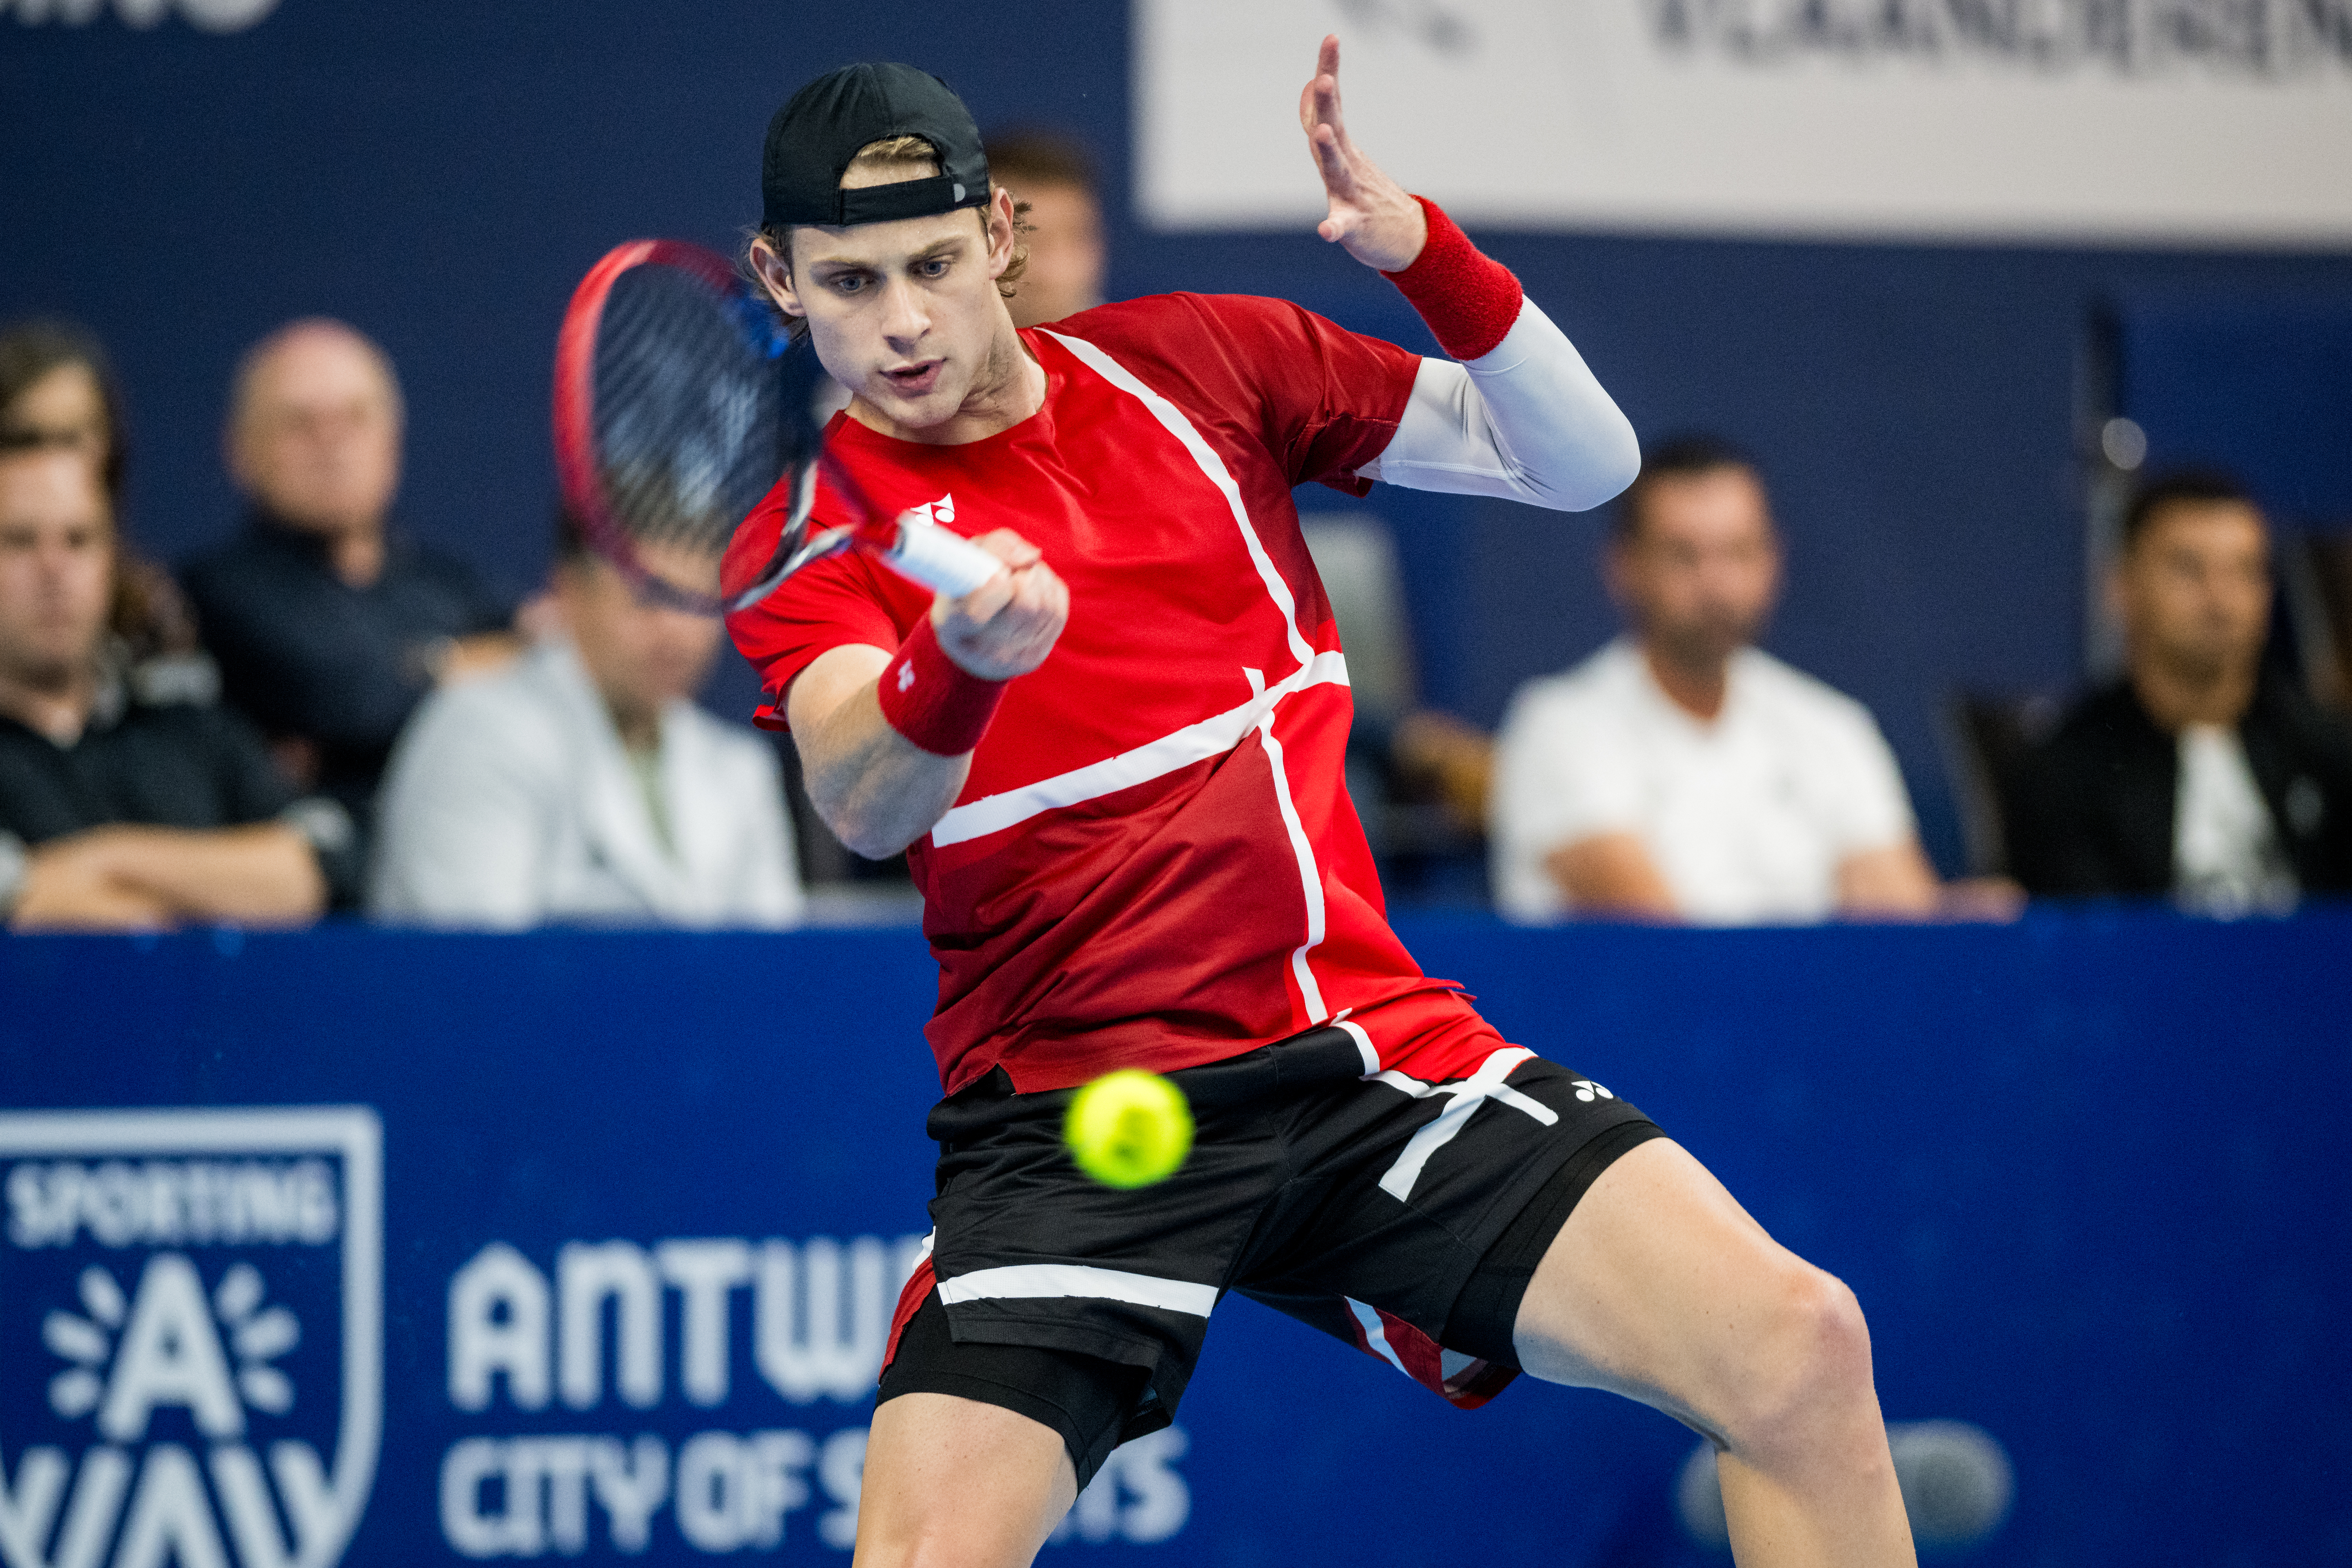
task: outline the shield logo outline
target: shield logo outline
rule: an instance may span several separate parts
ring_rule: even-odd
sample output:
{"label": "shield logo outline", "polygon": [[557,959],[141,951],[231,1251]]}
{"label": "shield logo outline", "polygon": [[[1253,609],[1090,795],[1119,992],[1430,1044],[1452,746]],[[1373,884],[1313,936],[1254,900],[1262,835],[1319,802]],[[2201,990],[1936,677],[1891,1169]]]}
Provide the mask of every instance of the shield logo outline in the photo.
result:
{"label": "shield logo outline", "polygon": [[371,1496],[381,1449],[383,1414],[383,1141],[381,1120],[372,1106],[344,1105],[0,1110],[0,1160],[37,1157],[331,1154],[342,1162],[341,1292],[342,1384],[331,1484],[338,1510],[331,1528],[314,1537],[289,1568],[333,1568],[349,1547]]}

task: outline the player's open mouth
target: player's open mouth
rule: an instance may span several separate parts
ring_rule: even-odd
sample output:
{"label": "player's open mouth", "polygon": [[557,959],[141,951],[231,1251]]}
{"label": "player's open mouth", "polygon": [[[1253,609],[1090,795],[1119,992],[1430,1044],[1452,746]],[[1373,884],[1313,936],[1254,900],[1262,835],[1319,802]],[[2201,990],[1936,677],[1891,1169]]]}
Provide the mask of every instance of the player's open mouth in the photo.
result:
{"label": "player's open mouth", "polygon": [[944,360],[935,360],[907,367],[884,370],[883,374],[886,380],[902,395],[919,396],[933,389],[943,369]]}

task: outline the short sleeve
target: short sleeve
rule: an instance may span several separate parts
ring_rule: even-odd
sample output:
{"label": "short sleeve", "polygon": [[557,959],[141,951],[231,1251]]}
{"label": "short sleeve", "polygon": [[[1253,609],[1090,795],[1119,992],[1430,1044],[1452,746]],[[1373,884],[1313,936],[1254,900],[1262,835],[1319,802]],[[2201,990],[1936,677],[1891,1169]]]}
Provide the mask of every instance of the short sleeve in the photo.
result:
{"label": "short sleeve", "polygon": [[1841,857],[1892,847],[1908,841],[1916,830],[1899,766],[1873,718],[1857,704],[1843,704],[1822,750],[1816,754],[1822,768],[1826,824],[1833,847]]}
{"label": "short sleeve", "polygon": [[[835,647],[856,644],[893,650],[930,606],[931,595],[856,551],[846,551],[801,569],[767,597],[726,616],[727,629],[737,649],[759,674],[762,689],[774,697],[779,716],[793,680],[822,654]],[[788,512],[788,498],[779,492],[765,500],[731,540],[721,574],[730,590],[751,581],[773,555]],[[839,506],[820,501],[819,521]]]}
{"label": "short sleeve", "polygon": [[246,826],[272,819],[293,802],[296,795],[252,725],[232,710],[214,707],[183,710],[189,721],[202,725],[216,769],[225,810],[223,826]]}
{"label": "short sleeve", "polygon": [[1543,863],[1560,847],[1603,834],[1636,830],[1642,826],[1641,770],[1632,753],[1631,739],[1591,696],[1540,686],[1522,692],[1514,701],[1498,737],[1490,814],[1496,896],[1506,914],[1521,919],[1538,919],[1560,912],[1566,904]]}
{"label": "short sleeve", "polygon": [[1352,495],[1366,494],[1370,485],[1356,472],[1387,448],[1410,397],[1422,357],[1384,341],[1356,333],[1287,301],[1247,296],[1184,296],[1202,311],[1218,350],[1238,363],[1242,383],[1257,395],[1266,447],[1284,467],[1292,484],[1318,481]]}
{"label": "short sleeve", "polygon": [[323,795],[299,800],[253,726],[231,710],[215,708],[198,710],[213,732],[212,746],[219,769],[229,819],[222,826],[247,826],[275,819],[297,829],[310,844],[328,888],[331,908],[352,909],[360,898],[364,868],[358,834],[343,806]]}

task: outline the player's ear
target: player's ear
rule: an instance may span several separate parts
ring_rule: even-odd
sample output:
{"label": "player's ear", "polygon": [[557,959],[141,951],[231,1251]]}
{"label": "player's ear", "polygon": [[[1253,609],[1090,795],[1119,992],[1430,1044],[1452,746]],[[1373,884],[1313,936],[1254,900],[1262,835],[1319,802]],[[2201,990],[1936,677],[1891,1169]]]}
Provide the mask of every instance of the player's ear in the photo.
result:
{"label": "player's ear", "polygon": [[762,287],[778,309],[787,315],[797,318],[805,316],[806,310],[798,300],[788,262],[767,235],[760,234],[752,239],[749,251],[751,266]]}
{"label": "player's ear", "polygon": [[1018,236],[1013,197],[1003,185],[993,187],[992,201],[986,210],[986,226],[989,244],[989,274],[992,279],[1000,277],[1012,265]]}

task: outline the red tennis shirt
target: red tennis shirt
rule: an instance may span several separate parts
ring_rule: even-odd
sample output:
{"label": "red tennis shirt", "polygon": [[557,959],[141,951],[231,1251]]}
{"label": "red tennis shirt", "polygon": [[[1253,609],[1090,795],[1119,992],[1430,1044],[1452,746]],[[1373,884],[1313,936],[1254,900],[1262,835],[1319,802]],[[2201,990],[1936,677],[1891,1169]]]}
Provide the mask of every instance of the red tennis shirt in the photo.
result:
{"label": "red tennis shirt", "polygon": [[[1374,1066],[1434,1080],[1465,1076],[1501,1043],[1450,983],[1425,977],[1388,926],[1373,862],[1343,784],[1351,704],[1338,632],[1289,492],[1310,479],[1360,495],[1356,469],[1388,446],[1414,381],[1419,357],[1271,299],[1171,295],[1104,306],[1023,336],[1048,379],[1040,411],[987,439],[949,447],[901,442],[837,416],[829,437],[880,507],[929,506],[936,521],[969,537],[1008,527],[1035,544],[1070,589],[1067,627],[1041,668],[1010,682],[957,803],[908,854],[941,980],[928,1035],[950,1093],[1001,1065],[1023,1092],[1073,1086],[1118,1066],[1167,1071],[1222,1059],[1321,1024],[1347,1026]],[[824,651],[848,643],[893,649],[929,608],[932,595],[862,554],[845,553],[807,568],[728,626],[774,694]],[[782,522],[782,500],[755,515],[736,550],[765,560]]]}

